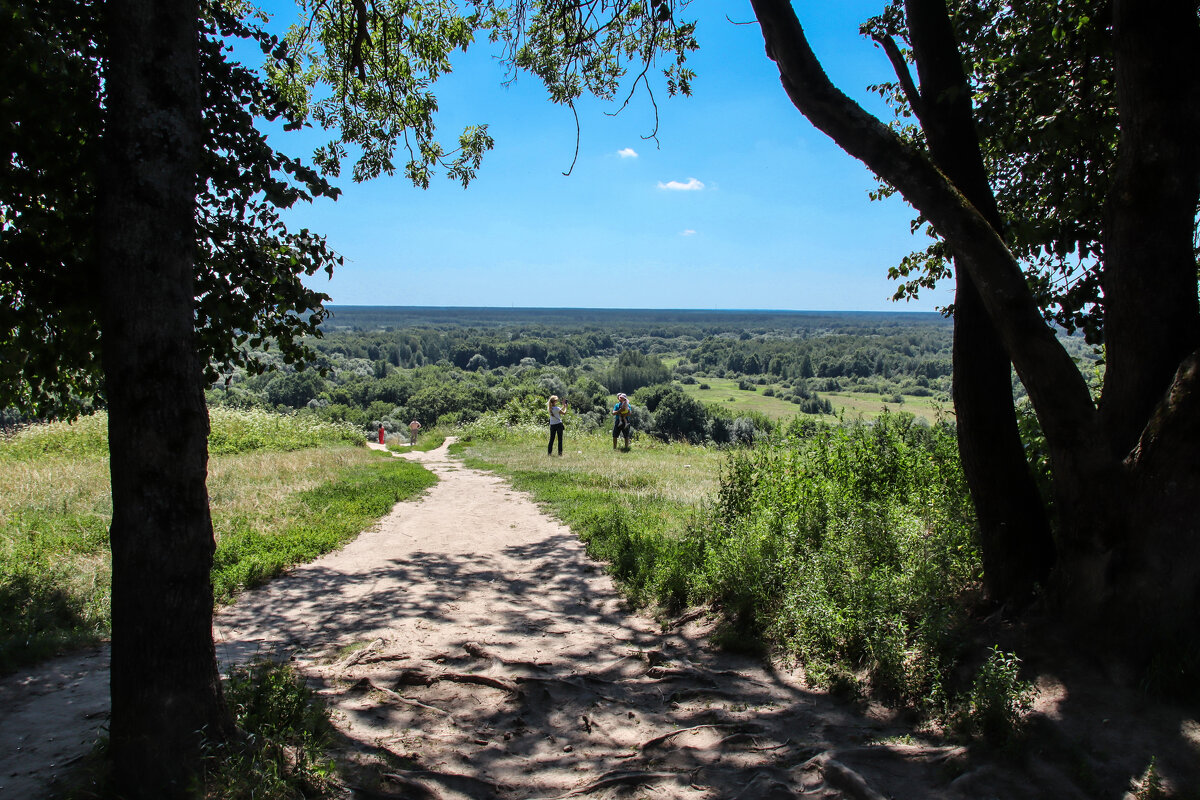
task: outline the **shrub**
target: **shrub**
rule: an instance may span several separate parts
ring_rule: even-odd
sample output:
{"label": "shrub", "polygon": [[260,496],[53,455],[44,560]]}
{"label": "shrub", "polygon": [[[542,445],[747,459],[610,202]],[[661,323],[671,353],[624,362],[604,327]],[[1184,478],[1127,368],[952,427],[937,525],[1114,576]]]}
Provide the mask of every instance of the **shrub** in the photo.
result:
{"label": "shrub", "polygon": [[837,427],[797,421],[767,445],[731,454],[721,481],[716,515],[702,531],[704,562],[692,582],[695,597],[715,602],[733,619],[783,643],[819,679],[841,671],[863,671],[879,693],[898,702],[919,702],[954,664],[958,645],[956,634],[965,617],[958,597],[976,581],[981,566],[972,540],[973,518],[951,430],[916,426],[911,415],[884,414],[874,423]]}
{"label": "shrub", "polygon": [[1032,706],[1036,691],[1032,684],[1019,678],[1020,660],[1014,653],[1005,652],[995,645],[991,649],[988,657],[977,673],[972,690],[962,704],[963,717],[959,722],[960,729],[969,734],[980,735],[990,744],[997,746],[1009,743],[1018,734],[1024,716]]}

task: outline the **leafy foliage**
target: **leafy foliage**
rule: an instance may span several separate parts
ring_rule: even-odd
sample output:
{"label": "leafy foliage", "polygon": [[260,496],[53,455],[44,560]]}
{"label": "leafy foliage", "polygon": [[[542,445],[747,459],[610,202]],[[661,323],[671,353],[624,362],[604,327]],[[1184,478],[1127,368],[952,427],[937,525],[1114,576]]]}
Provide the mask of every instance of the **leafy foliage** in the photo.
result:
{"label": "leafy foliage", "polygon": [[717,602],[737,625],[766,631],[802,660],[817,679],[864,670],[878,691],[897,700],[919,701],[940,681],[956,658],[956,631],[963,622],[961,596],[978,581],[980,566],[973,539],[973,516],[959,467],[955,439],[948,429],[919,427],[909,415],[884,415],[872,425],[827,426],[796,422],[786,435],[751,451],[733,452],[722,479],[715,525],[704,532],[705,566],[696,579],[697,596]]}
{"label": "leafy foliage", "polygon": [[1031,709],[1036,692],[1032,684],[1020,678],[1020,659],[1013,653],[1003,651],[994,645],[976,675],[973,687],[961,706],[962,712],[958,727],[969,735],[980,735],[993,746],[1008,744],[1018,734],[1025,714]]}
{"label": "leafy foliage", "polygon": [[306,0],[301,5],[306,20],[290,29],[286,40],[287,58],[270,64],[271,79],[288,99],[336,136],[315,153],[319,166],[336,176],[351,147],[360,152],[352,171],[356,182],[397,171],[396,152],[402,145],[408,157],[403,171],[415,185],[427,188],[436,167],[466,187],[494,142],[485,125],[467,125],[450,148],[436,138],[437,99],[431,84],[452,69],[451,56],[457,50],[466,50],[480,34],[501,45],[499,57],[513,71],[528,71],[544,84],[552,102],[571,106],[585,91],[603,100],[613,100],[632,66],[637,72],[629,91],[641,84],[649,91],[648,71],[658,56],[667,55],[672,63],[662,72],[668,93],[689,94],[694,74],[685,66],[687,54],[696,49],[694,23],[677,21],[674,12],[687,6],[689,0],[620,0],[598,4],[554,1],[531,3],[521,0],[471,0],[462,4],[438,0],[414,8],[402,0],[371,2]]}
{"label": "leafy foliage", "polygon": [[[1074,0],[1064,3],[986,1],[949,3],[957,40],[974,93],[975,123],[1010,248],[1025,263],[1027,279],[1047,318],[1069,330],[1083,329],[1092,343],[1102,339],[1104,298],[1100,290],[1099,264],[1102,257],[1103,203],[1110,187],[1117,139],[1117,120],[1110,5],[1102,0]],[[908,255],[888,274],[905,280],[895,298],[913,297],[950,273],[949,253],[923,218],[916,219],[912,229],[924,228],[935,240],[924,250]],[[863,32],[880,42],[893,36],[908,44],[903,2],[893,0],[884,13],[863,25]],[[911,100],[897,81],[873,86],[897,111],[896,127],[914,142],[922,141],[921,131],[911,125]],[[877,194],[888,195],[892,190],[884,185]]]}
{"label": "leafy foliage", "polygon": [[[79,414],[101,397],[99,318],[94,217],[101,128],[100,72],[104,40],[98,17],[103,4],[70,0],[4,0],[1,7],[5,84],[2,88],[0,134],[11,155],[0,168],[0,379],[0,407],[14,406],[35,417]],[[262,368],[253,351],[276,346],[287,363],[304,362],[312,352],[299,340],[320,333],[325,295],[306,288],[299,278],[341,263],[321,238],[307,231],[289,232],[278,211],[315,196],[337,196],[316,171],[271,149],[254,127],[255,115],[269,120],[293,114],[286,102],[250,71],[229,61],[221,37],[247,38],[273,53],[277,43],[214,3],[209,4],[200,43],[204,156],[197,182],[195,301],[197,345],[210,380],[237,367],[253,370]]]}

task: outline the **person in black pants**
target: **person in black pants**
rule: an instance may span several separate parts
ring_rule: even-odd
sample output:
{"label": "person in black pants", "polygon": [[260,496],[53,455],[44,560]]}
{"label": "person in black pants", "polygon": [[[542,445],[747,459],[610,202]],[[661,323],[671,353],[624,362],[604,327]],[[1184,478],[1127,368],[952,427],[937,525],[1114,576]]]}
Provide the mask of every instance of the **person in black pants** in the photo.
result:
{"label": "person in black pants", "polygon": [[548,404],[548,408],[550,416],[550,436],[547,451],[548,455],[552,455],[556,435],[558,439],[558,455],[561,456],[563,449],[563,434],[564,424],[561,416],[567,407],[566,401],[559,407],[559,399],[557,395],[552,395],[549,399]]}

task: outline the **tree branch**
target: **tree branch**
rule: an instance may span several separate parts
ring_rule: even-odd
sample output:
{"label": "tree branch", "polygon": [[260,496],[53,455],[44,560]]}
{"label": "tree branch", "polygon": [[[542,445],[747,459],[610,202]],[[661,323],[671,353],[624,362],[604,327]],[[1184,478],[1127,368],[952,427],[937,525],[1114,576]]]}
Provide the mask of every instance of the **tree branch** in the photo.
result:
{"label": "tree branch", "polygon": [[1085,382],[1076,365],[1044,321],[1015,258],[986,219],[927,158],[832,85],[816,57],[788,0],[752,0],[769,55],[777,62],[783,86],[793,103],[814,125],[897,190],[929,220],[947,241],[956,243],[961,267],[971,274],[1032,401],[1050,441],[1058,449],[1090,454],[1095,443],[1096,412]]}
{"label": "tree branch", "polygon": [[923,112],[923,103],[922,98],[912,78],[906,61],[894,39],[891,35],[876,33],[871,36],[884,50],[891,63],[906,97],[916,116],[921,119]]}

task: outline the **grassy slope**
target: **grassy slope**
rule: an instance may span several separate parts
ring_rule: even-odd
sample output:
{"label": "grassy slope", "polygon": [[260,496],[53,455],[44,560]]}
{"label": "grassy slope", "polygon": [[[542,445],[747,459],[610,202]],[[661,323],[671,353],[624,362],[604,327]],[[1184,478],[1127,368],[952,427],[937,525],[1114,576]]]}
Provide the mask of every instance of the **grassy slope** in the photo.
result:
{"label": "grassy slope", "polygon": [[[239,589],[261,583],[295,563],[310,560],[341,545],[388,512],[395,502],[418,494],[437,479],[421,466],[383,456],[351,443],[361,441],[361,434],[305,420],[252,413],[214,412],[214,449],[228,454],[211,456],[208,487],[218,548],[213,578],[218,600],[229,600]],[[70,425],[37,426],[0,443],[0,670],[35,661],[70,647],[102,638],[108,631],[110,572],[107,530],[112,515],[102,415]]]}

